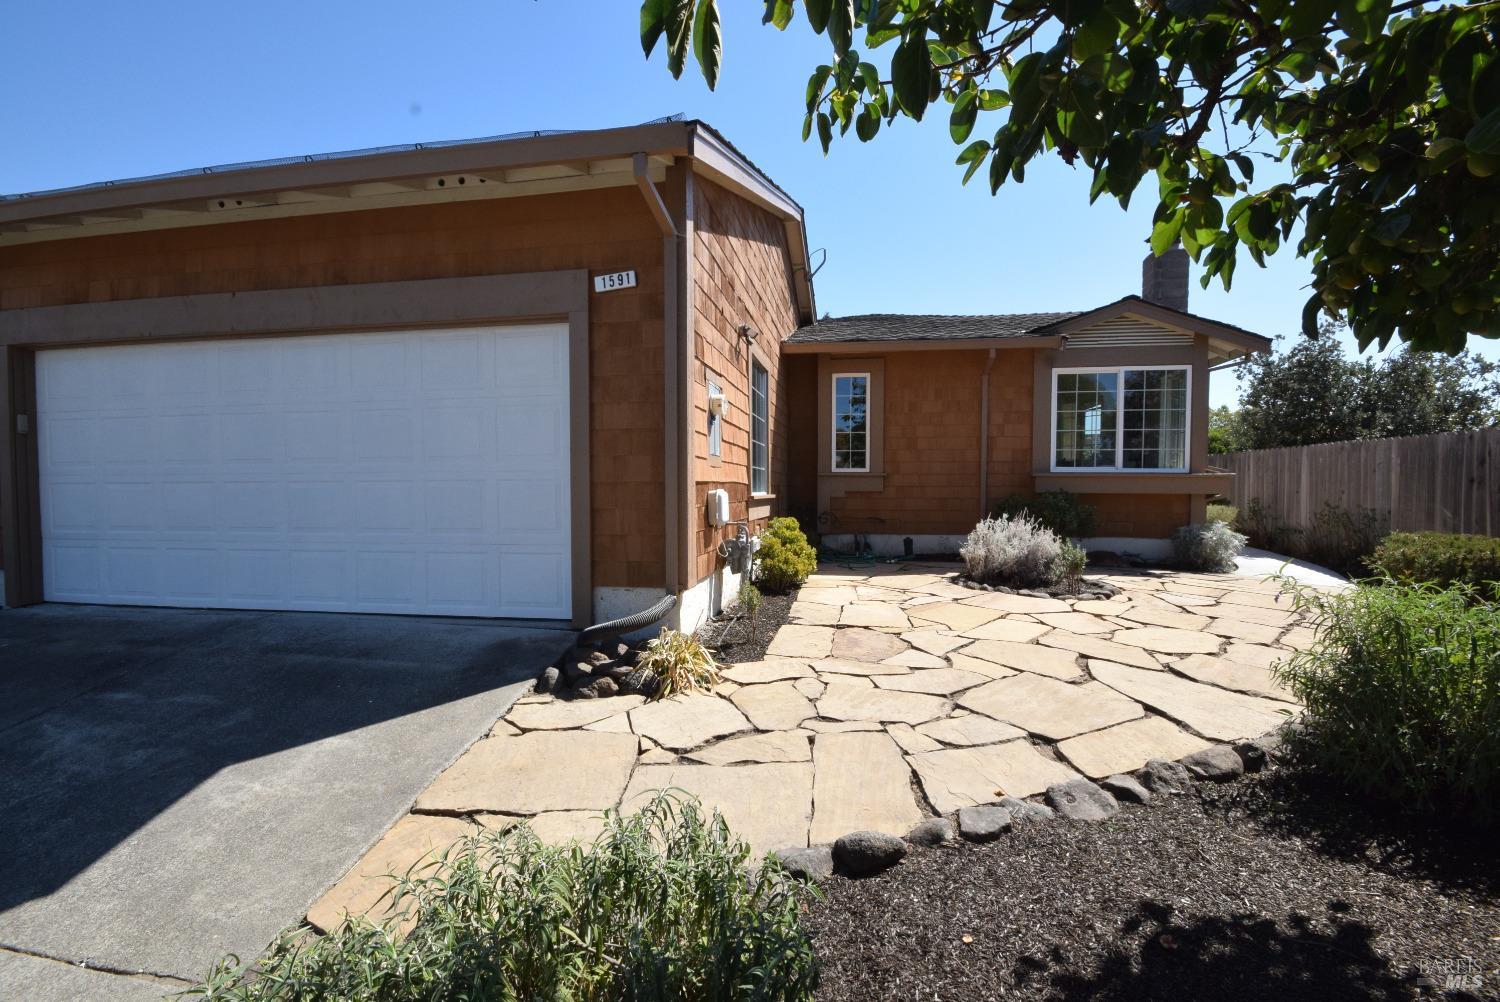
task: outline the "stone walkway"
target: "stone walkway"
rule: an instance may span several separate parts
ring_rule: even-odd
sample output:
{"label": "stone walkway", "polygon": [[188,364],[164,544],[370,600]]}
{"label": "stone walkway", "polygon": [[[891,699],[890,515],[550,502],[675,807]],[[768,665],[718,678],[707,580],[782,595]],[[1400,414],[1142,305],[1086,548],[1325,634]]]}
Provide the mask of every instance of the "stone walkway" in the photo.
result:
{"label": "stone walkway", "polygon": [[758,851],[826,843],[857,829],[903,835],[922,819],[1009,796],[1028,797],[1081,775],[1097,779],[1134,770],[1153,758],[1177,759],[1218,743],[1254,738],[1274,729],[1299,710],[1268,672],[1274,662],[1313,640],[1273,581],[1251,577],[1161,572],[1090,574],[1122,590],[1111,600],[1052,599],[972,590],[956,584],[953,565],[825,564],[804,586],[763,661],[729,666],[717,691],[646,704],[638,695],[566,702],[544,695],[527,695],[420,796],[413,809],[308,913],[313,925],[326,930],[345,912],[369,909],[388,884],[383,879],[476,826],[505,827],[525,818],[545,841],[594,838],[607,807],[630,811],[659,789],[675,786],[695,794]]}

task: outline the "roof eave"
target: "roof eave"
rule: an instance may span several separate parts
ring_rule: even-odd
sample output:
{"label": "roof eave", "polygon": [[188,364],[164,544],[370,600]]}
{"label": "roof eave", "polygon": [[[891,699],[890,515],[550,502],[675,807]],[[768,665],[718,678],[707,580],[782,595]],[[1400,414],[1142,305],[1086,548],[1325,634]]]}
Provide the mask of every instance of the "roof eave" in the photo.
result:
{"label": "roof eave", "polygon": [[693,122],[665,122],[619,128],[497,140],[490,142],[428,147],[341,158],[317,159],[208,173],[146,179],[32,195],[0,202],[0,225],[152,207],[160,204],[264,194],[289,190],[401,180],[461,172],[473,173],[578,160],[629,157],[638,152],[677,156],[689,154]]}
{"label": "roof eave", "polygon": [[892,352],[946,350],[1033,349],[1062,347],[1064,339],[1058,335],[1039,335],[1033,336],[978,338],[944,338],[841,341],[783,341],[782,350],[789,354],[868,354]]}

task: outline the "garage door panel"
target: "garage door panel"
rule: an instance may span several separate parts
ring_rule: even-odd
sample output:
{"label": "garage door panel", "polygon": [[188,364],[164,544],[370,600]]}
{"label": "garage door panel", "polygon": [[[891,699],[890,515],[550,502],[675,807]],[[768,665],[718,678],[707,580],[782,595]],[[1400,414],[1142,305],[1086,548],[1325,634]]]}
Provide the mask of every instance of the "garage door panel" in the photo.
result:
{"label": "garage door panel", "polygon": [[280,608],[563,618],[571,615],[567,328],[547,325],[444,332],[408,332],[53,350],[38,353],[38,429],[42,471],[45,596],[51,600],[219,607]]}

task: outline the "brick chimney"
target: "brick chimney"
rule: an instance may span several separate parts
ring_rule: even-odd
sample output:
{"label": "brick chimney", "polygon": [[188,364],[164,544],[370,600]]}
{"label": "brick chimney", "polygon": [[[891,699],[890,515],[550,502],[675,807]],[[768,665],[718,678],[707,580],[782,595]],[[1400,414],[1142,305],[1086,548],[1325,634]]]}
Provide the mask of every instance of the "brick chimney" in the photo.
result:
{"label": "brick chimney", "polygon": [[1189,256],[1180,245],[1175,244],[1159,257],[1149,252],[1142,263],[1142,298],[1149,302],[1186,312],[1188,308]]}

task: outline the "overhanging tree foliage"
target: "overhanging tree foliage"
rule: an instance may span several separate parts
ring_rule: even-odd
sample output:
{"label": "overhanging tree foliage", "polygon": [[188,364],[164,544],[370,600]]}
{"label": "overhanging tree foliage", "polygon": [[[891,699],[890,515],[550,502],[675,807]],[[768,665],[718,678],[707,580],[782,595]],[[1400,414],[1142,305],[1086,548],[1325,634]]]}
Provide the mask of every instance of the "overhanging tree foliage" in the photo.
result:
{"label": "overhanging tree foliage", "polygon": [[[816,132],[824,149],[851,130],[866,142],[901,115],[920,120],[934,104],[945,103],[965,182],[984,169],[994,193],[1008,180],[1022,182],[1027,165],[1047,151],[1092,170],[1090,201],[1108,193],[1124,206],[1148,175],[1156,176],[1158,200],[1150,242],[1158,254],[1178,240],[1203,265],[1205,286],[1216,275],[1228,289],[1241,249],[1259,264],[1289,241],[1302,222],[1296,253],[1311,260],[1314,291],[1304,311],[1304,330],[1311,335],[1323,315],[1348,324],[1362,347],[1399,337],[1418,349],[1458,352],[1470,334],[1500,338],[1500,114],[1499,0],[1462,5],[1354,0],[804,0],[807,23],[832,44],[832,60],[814,70],[808,82],[804,140]],[[640,37],[647,56],[664,38],[669,71],[679,77],[691,51],[711,89],[717,83],[724,45],[717,0],[643,0]],[[793,21],[795,0],[765,0],[765,21],[783,30]],[[1272,157],[1284,164],[1275,183],[1256,184],[1256,157]],[[866,48],[890,53],[876,63],[853,46],[861,30]]]}

